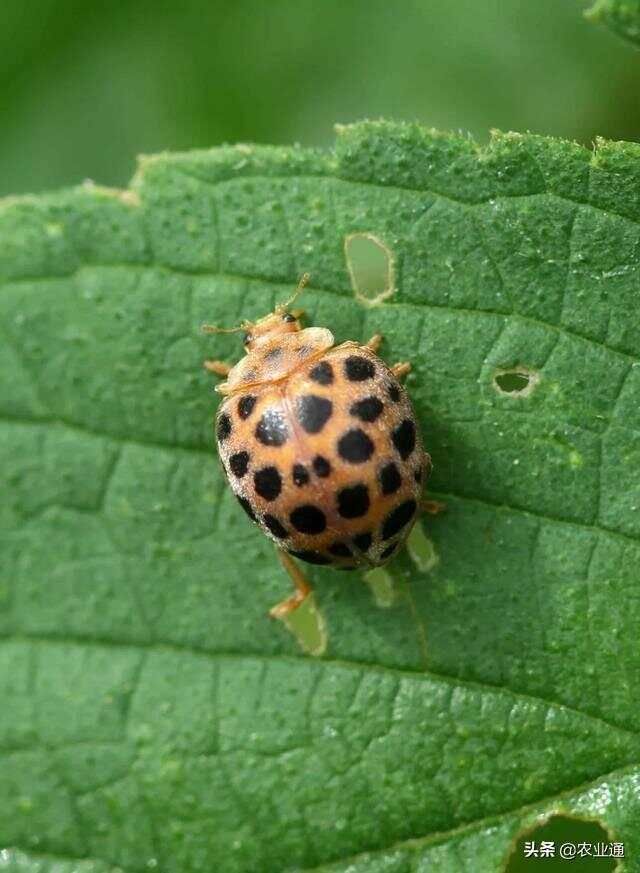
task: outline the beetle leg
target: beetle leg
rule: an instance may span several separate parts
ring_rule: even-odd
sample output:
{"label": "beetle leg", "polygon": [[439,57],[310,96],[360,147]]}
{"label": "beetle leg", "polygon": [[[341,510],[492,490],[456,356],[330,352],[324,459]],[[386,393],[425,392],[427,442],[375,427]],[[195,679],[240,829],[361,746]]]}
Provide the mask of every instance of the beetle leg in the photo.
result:
{"label": "beetle leg", "polygon": [[300,606],[312,590],[310,585],[302,572],[289,555],[280,549],[277,549],[278,556],[284,568],[290,577],[295,587],[295,591],[291,596],[274,606],[269,612],[270,616],[276,618],[282,618]]}
{"label": "beetle leg", "polygon": [[411,369],[411,364],[408,362],[400,362],[395,364],[391,368],[392,372],[396,378],[401,379],[409,373]]}
{"label": "beetle leg", "polygon": [[[438,514],[446,509],[446,503],[440,501],[427,499],[423,497],[420,501],[420,506],[421,510],[429,514],[435,515]],[[424,451],[423,453],[426,475],[428,476],[433,467],[431,457],[428,452]]]}
{"label": "beetle leg", "polygon": [[446,504],[440,501],[423,498],[420,502],[420,507],[422,511],[432,515],[436,515],[442,512],[446,509]]}
{"label": "beetle leg", "polygon": [[203,363],[204,368],[209,372],[222,377],[226,377],[229,373],[232,367],[233,366],[224,362],[216,360],[205,360]]}
{"label": "beetle leg", "polygon": [[383,338],[381,334],[374,334],[363,346],[375,353],[377,352],[382,342]]}

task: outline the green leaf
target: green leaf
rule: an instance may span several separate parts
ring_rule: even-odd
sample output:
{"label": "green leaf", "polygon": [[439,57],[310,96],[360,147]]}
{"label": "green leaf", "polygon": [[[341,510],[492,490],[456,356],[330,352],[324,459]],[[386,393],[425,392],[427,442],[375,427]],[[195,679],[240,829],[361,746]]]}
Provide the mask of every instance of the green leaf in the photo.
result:
{"label": "green leaf", "polygon": [[[542,137],[495,134],[487,147],[404,124],[364,123],[341,129],[334,151],[240,146],[144,159],[128,193],[91,187],[5,202],[0,212],[3,500],[0,593],[0,808],[0,871],[109,873],[284,870],[499,871],[518,834],[552,811],[596,819],[625,847],[630,871],[640,855],[639,623],[640,543],[640,146],[599,142],[595,151]],[[328,635],[323,658],[307,656],[284,625],[267,620],[266,611],[289,590],[270,544],[243,514],[222,480],[210,431],[216,403],[202,358],[239,356],[238,337],[202,337],[200,323],[232,324],[264,314],[288,293],[303,271],[313,274],[302,300],[310,324],[331,327],[339,341],[383,333],[385,359],[413,361],[408,384],[435,465],[430,487],[448,511],[423,521],[408,551],[372,579],[310,568]],[[386,298],[372,307],[348,241],[355,234],[388,253]]]}
{"label": "green leaf", "polygon": [[640,0],[597,0],[594,4],[585,14],[589,20],[606,25],[616,34],[636,46],[640,46]]}

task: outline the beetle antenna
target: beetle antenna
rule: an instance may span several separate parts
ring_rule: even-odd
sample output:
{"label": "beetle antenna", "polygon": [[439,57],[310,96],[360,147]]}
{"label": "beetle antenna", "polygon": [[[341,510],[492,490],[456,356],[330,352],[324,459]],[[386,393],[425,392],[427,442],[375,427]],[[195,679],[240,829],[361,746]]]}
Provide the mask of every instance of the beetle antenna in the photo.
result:
{"label": "beetle antenna", "polygon": [[206,333],[227,334],[244,331],[250,326],[250,323],[245,321],[239,326],[231,328],[225,328],[204,324],[201,327],[202,332]]}
{"label": "beetle antenna", "polygon": [[276,307],[275,312],[279,314],[287,310],[290,305],[300,294],[310,280],[310,274],[305,272],[301,277],[294,293],[288,300]]}

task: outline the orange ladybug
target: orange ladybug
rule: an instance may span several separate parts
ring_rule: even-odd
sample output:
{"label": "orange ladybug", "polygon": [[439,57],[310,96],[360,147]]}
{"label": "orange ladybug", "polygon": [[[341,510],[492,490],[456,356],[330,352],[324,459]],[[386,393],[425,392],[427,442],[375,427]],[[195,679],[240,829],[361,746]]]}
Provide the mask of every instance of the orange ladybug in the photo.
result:
{"label": "orange ladybug", "polygon": [[409,362],[387,366],[376,354],[383,337],[376,335],[363,345],[351,340],[335,347],[333,334],[326,328],[300,326],[301,311],[288,312],[288,308],[310,278],[305,273],[291,299],[261,320],[228,330],[204,325],[203,330],[216,333],[244,330],[245,357],[233,367],[219,361],[204,361],[207,370],[227,379],[216,388],[224,398],[218,410],[215,427],[219,456],[230,486],[246,514],[275,542],[281,561],[294,582],[296,592],[269,612],[279,618],[298,606],[312,589],[292,557],[311,563],[349,570],[381,566],[397,552],[415,523],[419,507],[436,513],[442,506],[434,501],[421,501],[422,489],[431,467],[430,457],[423,449],[419,427],[409,398],[399,379],[411,370]]}

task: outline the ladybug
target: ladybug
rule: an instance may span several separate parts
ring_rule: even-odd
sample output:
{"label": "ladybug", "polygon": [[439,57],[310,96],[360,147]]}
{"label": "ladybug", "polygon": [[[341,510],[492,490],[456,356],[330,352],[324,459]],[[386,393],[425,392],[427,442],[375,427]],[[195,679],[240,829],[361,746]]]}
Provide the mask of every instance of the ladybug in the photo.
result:
{"label": "ladybug", "polygon": [[421,509],[437,513],[443,506],[435,501],[421,501],[422,489],[431,468],[430,456],[425,452],[413,407],[400,379],[410,371],[410,363],[387,364],[376,354],[383,337],[375,335],[365,345],[351,340],[335,346],[333,333],[322,327],[301,328],[301,312],[287,310],[310,277],[304,274],[292,298],[258,321],[227,330],[205,325],[202,330],[213,333],[244,331],[245,357],[234,366],[218,361],[204,361],[205,369],[227,379],[216,388],[224,396],[216,416],[215,430],[219,455],[229,485],[247,515],[275,543],[280,559],[296,587],[293,595],[269,610],[272,616],[282,617],[301,604],[312,588],[292,558],[345,571],[376,567],[388,561],[404,543]]}

